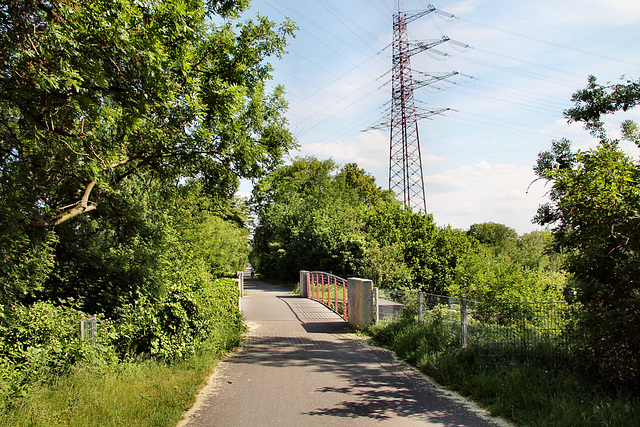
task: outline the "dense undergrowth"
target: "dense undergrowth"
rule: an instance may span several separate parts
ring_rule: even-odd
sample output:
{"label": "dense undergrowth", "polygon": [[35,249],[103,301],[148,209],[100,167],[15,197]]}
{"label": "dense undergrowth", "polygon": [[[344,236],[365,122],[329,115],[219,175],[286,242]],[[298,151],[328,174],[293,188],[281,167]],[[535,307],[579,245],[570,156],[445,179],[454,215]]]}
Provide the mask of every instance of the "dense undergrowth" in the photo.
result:
{"label": "dense undergrowth", "polygon": [[162,303],[132,308],[117,320],[101,320],[95,344],[78,340],[76,321],[87,315],[73,309],[42,302],[13,310],[11,319],[5,319],[0,358],[0,426],[39,425],[101,426],[106,425],[175,425],[182,413],[192,404],[196,392],[219,358],[238,344],[243,327],[238,305],[238,287],[232,279],[217,279],[203,285],[201,289],[173,289]]}
{"label": "dense undergrowth", "polygon": [[516,357],[481,357],[481,349],[472,347],[460,349],[458,334],[452,333],[439,316],[430,317],[422,324],[418,324],[411,315],[396,320],[379,324],[370,328],[374,342],[392,350],[402,359],[415,366],[439,383],[475,401],[495,415],[524,426],[627,426],[640,425],[640,395],[610,387],[592,376],[587,376],[575,357],[563,358],[540,358],[533,354]]}
{"label": "dense undergrowth", "polygon": [[[277,166],[296,143],[286,127],[284,98],[281,87],[266,85],[272,74],[268,58],[282,55],[295,27],[288,20],[279,25],[265,18],[243,19],[250,1],[224,0],[176,2],[163,0],[95,2],[54,0],[4,2],[0,10],[0,81],[0,297],[0,425],[173,425],[203,375],[221,354],[237,343],[242,326],[238,305],[238,290],[231,278],[246,267],[249,248],[248,207],[236,194],[242,179],[260,179]],[[98,315],[96,344],[78,340],[78,321]]]}

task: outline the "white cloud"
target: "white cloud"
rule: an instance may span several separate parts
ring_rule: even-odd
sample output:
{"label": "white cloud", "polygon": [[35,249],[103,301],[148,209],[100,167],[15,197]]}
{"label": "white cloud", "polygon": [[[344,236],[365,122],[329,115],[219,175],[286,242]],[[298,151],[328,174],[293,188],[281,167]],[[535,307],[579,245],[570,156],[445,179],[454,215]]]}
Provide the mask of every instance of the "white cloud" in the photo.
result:
{"label": "white cloud", "polygon": [[560,119],[555,122],[553,126],[545,126],[541,131],[541,133],[554,135],[555,134],[560,134],[567,135],[568,139],[571,135],[584,136],[586,132],[582,124],[577,122],[568,123],[567,119]]}
{"label": "white cloud", "polygon": [[352,139],[347,140],[341,139],[336,139],[330,142],[312,143],[308,143],[303,146],[300,151],[300,155],[312,155],[322,159],[331,157],[335,161],[340,164],[355,162],[361,167],[371,172],[376,169],[384,168],[388,167],[388,137],[381,132],[362,132]]}
{"label": "white cloud", "polygon": [[[542,0],[537,3],[536,10],[545,16],[538,15],[536,19],[546,18],[547,25],[567,25],[568,18],[573,25],[579,24],[582,25],[602,25],[604,21],[608,25],[624,25],[638,22],[640,19],[640,4],[635,0],[565,0],[561,2],[555,1],[546,1]],[[553,13],[548,12],[553,9]]]}
{"label": "white cloud", "polygon": [[614,22],[622,24],[625,23],[638,22],[640,19],[640,3],[636,0],[595,0],[595,3],[602,6],[596,6],[597,11],[604,11],[610,19]]}
{"label": "white cloud", "polygon": [[472,165],[467,165],[435,175],[430,175],[425,178],[428,211],[433,214],[437,223],[441,225],[450,225],[456,228],[466,229],[474,223],[489,222],[497,222],[515,228],[520,234],[541,228],[531,223],[538,206],[546,201],[544,197],[546,190],[542,182],[531,183],[536,179],[531,167],[508,164],[493,164],[485,161]]}
{"label": "white cloud", "polygon": [[477,0],[464,0],[464,1],[454,4],[450,6],[446,7],[446,11],[455,15],[458,15],[471,12],[481,3]]}

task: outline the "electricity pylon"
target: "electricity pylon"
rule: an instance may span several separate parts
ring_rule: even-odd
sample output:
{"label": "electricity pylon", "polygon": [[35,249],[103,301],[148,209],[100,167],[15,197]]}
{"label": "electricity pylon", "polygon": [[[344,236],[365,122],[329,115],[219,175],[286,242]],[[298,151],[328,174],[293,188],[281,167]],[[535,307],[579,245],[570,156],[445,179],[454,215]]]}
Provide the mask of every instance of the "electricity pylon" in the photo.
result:
{"label": "electricity pylon", "polygon": [[[448,77],[457,74],[456,72],[435,76],[431,75],[427,81],[422,80],[414,81],[410,61],[411,56],[451,40],[446,36],[441,39],[429,42],[410,42],[408,38],[407,24],[432,12],[453,16],[441,11],[430,5],[426,10],[410,13],[405,13],[402,0],[398,0],[397,7],[393,17],[392,70],[392,97],[390,134],[389,189],[394,191],[398,197],[402,199],[404,206],[414,210],[426,213],[426,200],[424,184],[422,162],[417,123],[418,119],[443,112],[448,109],[425,112],[416,112],[414,96],[414,89]],[[436,53],[447,56],[444,52],[434,51]]]}

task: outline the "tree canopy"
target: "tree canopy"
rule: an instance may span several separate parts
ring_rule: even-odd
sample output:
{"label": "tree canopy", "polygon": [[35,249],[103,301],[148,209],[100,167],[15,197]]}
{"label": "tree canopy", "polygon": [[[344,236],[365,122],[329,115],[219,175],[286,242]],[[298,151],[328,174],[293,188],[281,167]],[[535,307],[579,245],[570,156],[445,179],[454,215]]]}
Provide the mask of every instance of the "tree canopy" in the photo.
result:
{"label": "tree canopy", "polygon": [[[565,282],[563,274],[549,271],[558,267],[544,253],[547,248],[545,234],[518,237],[513,229],[501,224],[475,224],[468,233],[448,227],[437,227],[432,216],[404,209],[391,193],[376,186],[373,177],[353,163],[339,166],[333,161],[308,157],[295,159],[290,165],[279,168],[257,184],[254,190],[254,205],[258,218],[253,245],[252,263],[264,276],[295,281],[299,270],[323,270],[346,276],[355,275],[373,280],[376,286],[397,290],[420,289],[433,293],[444,294],[454,293],[472,298],[523,301],[531,298],[555,301],[561,297]],[[492,258],[500,257],[500,263],[488,262]]]}
{"label": "tree canopy", "polygon": [[149,171],[169,184],[186,177],[201,177],[213,185],[233,183],[236,177],[258,177],[277,162],[294,142],[284,125],[282,89],[278,87],[271,93],[266,92],[265,83],[271,68],[264,60],[267,55],[283,55],[287,36],[292,35],[293,25],[287,22],[278,28],[264,17],[237,25],[237,31],[230,22],[213,25],[214,14],[235,15],[248,5],[246,1],[175,2],[118,0],[113,2],[49,1],[11,1],[0,8],[0,166],[2,170],[0,193],[5,208],[0,223],[1,234],[14,227],[36,226],[51,227],[96,208],[107,194],[133,174]]}
{"label": "tree canopy", "polygon": [[[540,153],[535,169],[539,177],[551,183],[550,202],[540,207],[535,221],[543,225],[552,224],[557,247],[567,250],[567,266],[577,280],[577,299],[583,304],[582,325],[587,335],[588,351],[592,352],[586,360],[594,360],[593,366],[615,382],[631,384],[640,377],[640,365],[636,357],[640,350],[640,341],[637,331],[640,326],[640,297],[638,280],[640,268],[640,162],[621,149],[619,140],[610,138],[604,126],[603,115],[627,109],[640,104],[640,93],[637,81],[629,80],[624,83],[601,85],[591,76],[587,88],[574,93],[575,107],[564,112],[568,119],[584,123],[586,128],[599,140],[597,147],[573,153],[569,140],[554,141],[550,151]],[[622,130],[623,137],[638,144],[636,123],[625,120]]]}
{"label": "tree canopy", "polygon": [[[240,178],[258,179],[277,166],[295,142],[287,127],[282,87],[267,82],[272,76],[268,58],[282,56],[295,28],[288,20],[279,26],[263,17],[237,22],[249,0],[120,0],[93,2],[74,0],[9,0],[0,5],[0,204],[0,383],[0,406],[28,391],[29,382],[53,380],[77,362],[91,361],[92,365],[151,357],[170,362],[186,359],[198,349],[226,350],[238,340],[242,329],[237,286],[230,278],[248,265],[248,205],[235,196]],[[101,323],[95,347],[77,339],[77,322],[93,315],[118,321]]]}
{"label": "tree canopy", "polygon": [[[271,68],[266,58],[284,55],[288,38],[296,27],[288,21],[278,25],[262,17],[240,23],[232,20],[248,7],[247,0],[173,1],[121,1],[103,2],[27,0],[6,2],[0,8],[0,198],[3,208],[0,218],[3,257],[0,277],[5,297],[33,293],[46,284],[49,297],[74,295],[85,286],[97,292],[109,288],[122,297],[115,284],[128,277],[134,290],[156,282],[144,274],[153,274],[152,254],[158,257],[169,234],[178,233],[181,239],[192,239],[201,232],[185,234],[181,228],[192,229],[189,218],[199,216],[204,227],[246,240],[230,228],[245,227],[241,206],[233,199],[240,178],[259,178],[274,167],[295,143],[283,115],[286,105],[280,85],[268,90]],[[226,266],[217,265],[216,274],[229,274],[233,260]],[[123,261],[137,253],[135,263]],[[231,223],[222,226],[215,218]]]}

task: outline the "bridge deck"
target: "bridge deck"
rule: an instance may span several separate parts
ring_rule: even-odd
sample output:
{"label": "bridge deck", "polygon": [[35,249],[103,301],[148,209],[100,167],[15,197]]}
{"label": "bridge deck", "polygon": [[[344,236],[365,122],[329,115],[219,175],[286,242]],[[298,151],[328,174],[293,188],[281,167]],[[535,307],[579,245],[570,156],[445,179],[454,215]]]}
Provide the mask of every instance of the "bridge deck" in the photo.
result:
{"label": "bridge deck", "polygon": [[250,330],[238,352],[221,362],[195,407],[189,412],[183,426],[302,426],[329,425],[362,426],[381,423],[389,425],[494,426],[498,424],[479,412],[471,410],[468,405],[438,389],[410,367],[396,361],[390,352],[368,346],[364,340],[356,336],[341,318],[317,302],[293,296],[285,289],[255,280],[245,280],[245,295],[242,305]]}

